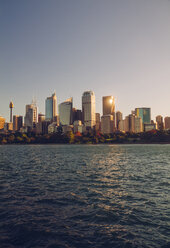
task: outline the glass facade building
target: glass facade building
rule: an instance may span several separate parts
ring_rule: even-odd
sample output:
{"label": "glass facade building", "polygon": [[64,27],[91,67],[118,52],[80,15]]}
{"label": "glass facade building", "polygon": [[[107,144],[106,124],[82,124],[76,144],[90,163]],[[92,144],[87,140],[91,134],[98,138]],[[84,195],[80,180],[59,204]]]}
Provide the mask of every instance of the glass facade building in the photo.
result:
{"label": "glass facade building", "polygon": [[141,117],[143,125],[144,124],[150,124],[151,122],[151,109],[149,108],[136,108],[135,110],[135,114],[137,117]]}
{"label": "glass facade building", "polygon": [[87,91],[83,93],[82,100],[82,117],[83,123],[86,127],[90,127],[90,128],[94,127],[96,123],[95,116],[95,96],[93,91]]}
{"label": "glass facade building", "polygon": [[45,102],[45,119],[49,121],[53,121],[57,114],[57,98],[55,92],[52,96],[47,98]]}
{"label": "glass facade building", "polygon": [[68,99],[59,105],[59,113],[60,125],[71,125],[73,120],[71,119],[73,119],[72,116],[72,104],[73,100],[74,99],[70,98]]}

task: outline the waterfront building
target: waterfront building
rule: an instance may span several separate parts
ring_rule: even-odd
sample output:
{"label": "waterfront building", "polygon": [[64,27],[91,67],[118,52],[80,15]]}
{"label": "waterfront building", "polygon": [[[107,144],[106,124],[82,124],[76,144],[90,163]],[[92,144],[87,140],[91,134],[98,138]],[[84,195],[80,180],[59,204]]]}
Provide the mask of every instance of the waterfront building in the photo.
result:
{"label": "waterfront building", "polygon": [[101,132],[104,134],[109,134],[113,133],[114,129],[114,122],[113,115],[103,115],[101,118]]}
{"label": "waterfront building", "polygon": [[96,113],[95,116],[96,114],[96,124],[95,129],[96,131],[100,131],[101,129],[101,124],[100,117],[100,113]]}
{"label": "waterfront building", "polygon": [[88,128],[92,128],[94,127],[96,123],[95,118],[95,96],[93,91],[87,91],[83,93],[82,98],[82,116],[83,124],[86,125],[84,126]]}
{"label": "waterfront building", "polygon": [[166,130],[170,129],[170,117],[165,117],[164,120],[165,129],[168,129]]}
{"label": "waterfront building", "polygon": [[4,117],[0,116],[0,130],[3,130],[4,129],[5,119]]}
{"label": "waterfront building", "polygon": [[151,122],[151,108],[147,108],[143,107],[144,108],[136,108],[135,111],[135,115],[139,117],[141,117],[143,125],[144,124],[150,124]]}
{"label": "waterfront building", "polygon": [[68,99],[59,105],[59,111],[60,125],[71,125],[72,123],[72,110],[73,100],[74,99],[70,98]]}
{"label": "waterfront building", "polygon": [[157,116],[156,117],[157,129],[162,130],[164,129],[163,117],[160,115],[159,115]]}
{"label": "waterfront building", "polygon": [[27,127],[34,128],[36,124],[38,121],[38,109],[35,102],[34,102],[31,104],[26,105],[26,112],[24,120],[24,125]]}
{"label": "waterfront building", "polygon": [[23,116],[14,115],[13,118],[13,129],[15,132],[20,130],[20,129],[23,125]]}
{"label": "waterfront building", "polygon": [[117,111],[116,114],[116,129],[119,130],[120,130],[119,124],[121,120],[122,122],[123,118],[123,114],[119,111]]}
{"label": "waterfront building", "polygon": [[47,97],[45,103],[45,117],[46,121],[52,121],[50,122],[54,121],[55,116],[56,118],[57,112],[57,100],[56,93],[53,93],[51,97]]}

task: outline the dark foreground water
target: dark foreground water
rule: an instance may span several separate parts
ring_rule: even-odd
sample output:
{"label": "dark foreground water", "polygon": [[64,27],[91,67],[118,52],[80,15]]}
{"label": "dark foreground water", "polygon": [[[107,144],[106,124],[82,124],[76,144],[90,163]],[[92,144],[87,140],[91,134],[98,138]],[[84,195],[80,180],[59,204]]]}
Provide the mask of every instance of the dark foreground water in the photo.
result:
{"label": "dark foreground water", "polygon": [[113,248],[122,247],[128,248],[133,247],[170,247],[170,145],[63,145],[49,145],[9,146],[0,146],[0,247],[5,248],[46,247],[50,248],[61,247],[77,247],[82,248],[109,247]]}

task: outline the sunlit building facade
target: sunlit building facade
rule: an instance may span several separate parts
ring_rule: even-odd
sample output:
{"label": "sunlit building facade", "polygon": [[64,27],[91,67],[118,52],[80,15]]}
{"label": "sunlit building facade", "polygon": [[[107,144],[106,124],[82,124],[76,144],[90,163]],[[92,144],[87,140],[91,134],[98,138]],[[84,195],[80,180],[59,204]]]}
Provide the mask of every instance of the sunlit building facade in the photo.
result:
{"label": "sunlit building facade", "polygon": [[47,97],[45,103],[45,119],[48,121],[54,121],[55,118],[57,114],[57,100],[56,93],[53,93],[51,97]]}
{"label": "sunlit building facade", "polygon": [[103,99],[103,115],[114,115],[115,113],[115,100],[113,96],[104,96]]}
{"label": "sunlit building facade", "polygon": [[135,110],[135,114],[137,117],[141,117],[143,125],[144,124],[150,124],[151,122],[151,108],[136,108]]}
{"label": "sunlit building facade", "polygon": [[3,130],[4,129],[5,119],[4,117],[0,116],[0,130]]}
{"label": "sunlit building facade", "polygon": [[71,98],[68,99],[59,105],[59,113],[60,125],[71,125],[73,121],[72,108],[73,103],[73,99]]}
{"label": "sunlit building facade", "polygon": [[164,129],[163,117],[161,115],[157,115],[159,116],[156,116],[156,119],[157,129],[162,130]]}
{"label": "sunlit building facade", "polygon": [[106,115],[112,115],[113,117],[113,126],[115,131],[115,98],[112,96],[103,96],[102,101],[103,99],[103,116]]}
{"label": "sunlit building facade", "polygon": [[38,107],[37,109],[36,103],[31,103],[33,104],[26,105],[26,112],[24,120],[24,125],[27,127],[34,128],[35,126],[38,121]]}
{"label": "sunlit building facade", "polygon": [[87,91],[83,93],[82,98],[82,117],[83,123],[85,126],[86,127],[92,128],[94,127],[96,123],[95,116],[95,96],[93,91]]}

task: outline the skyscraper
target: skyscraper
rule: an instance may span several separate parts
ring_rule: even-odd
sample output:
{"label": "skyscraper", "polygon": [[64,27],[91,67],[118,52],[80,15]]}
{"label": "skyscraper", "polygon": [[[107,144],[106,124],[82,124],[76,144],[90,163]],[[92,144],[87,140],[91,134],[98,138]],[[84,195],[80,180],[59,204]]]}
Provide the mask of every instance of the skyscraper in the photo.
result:
{"label": "skyscraper", "polygon": [[26,105],[26,112],[25,116],[24,121],[25,126],[28,127],[32,128],[36,126],[35,125],[38,121],[38,112],[37,107],[35,102],[31,103],[33,104]]}
{"label": "skyscraper", "polygon": [[113,125],[113,115],[103,115],[101,118],[101,132],[104,134],[109,134],[113,133],[114,130]]}
{"label": "skyscraper", "polygon": [[170,127],[170,116],[169,118],[168,116],[164,118],[165,129],[168,129],[169,131]]}
{"label": "skyscraper", "polygon": [[119,124],[121,120],[122,122],[123,117],[122,113],[119,111],[117,111],[116,114],[116,129],[119,130]]}
{"label": "skyscraper", "polygon": [[63,125],[71,125],[73,120],[72,115],[72,104],[73,100],[74,99],[70,98],[68,99],[59,105],[59,114],[60,124]]}
{"label": "skyscraper", "polygon": [[86,127],[93,128],[95,125],[95,96],[93,91],[87,91],[83,93],[82,98],[82,115],[83,123]]}
{"label": "skyscraper", "polygon": [[9,105],[10,111],[10,121],[12,124],[12,110],[14,107],[14,105],[12,101],[11,101]]}
{"label": "skyscraper", "polygon": [[114,117],[115,111],[115,100],[113,96],[104,96],[103,99],[103,115],[113,115]]}
{"label": "skyscraper", "polygon": [[157,129],[162,130],[163,130],[164,127],[163,118],[161,115],[160,115],[156,116]]}
{"label": "skyscraper", "polygon": [[22,116],[14,115],[13,118],[13,130],[15,131],[19,131],[20,129],[23,125],[23,117]]}
{"label": "skyscraper", "polygon": [[56,119],[57,111],[57,98],[55,92],[51,97],[47,97],[45,103],[45,117],[47,121],[54,121],[55,117]]}
{"label": "skyscraper", "polygon": [[142,118],[142,123],[145,124],[150,124],[151,122],[151,109],[149,108],[136,108],[135,111],[135,115]]}
{"label": "skyscraper", "polygon": [[103,116],[106,115],[112,115],[113,117],[113,122],[112,120],[113,126],[113,130],[115,130],[115,100],[113,96],[104,96],[103,99]]}

